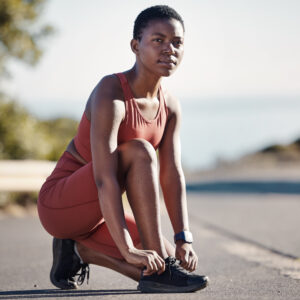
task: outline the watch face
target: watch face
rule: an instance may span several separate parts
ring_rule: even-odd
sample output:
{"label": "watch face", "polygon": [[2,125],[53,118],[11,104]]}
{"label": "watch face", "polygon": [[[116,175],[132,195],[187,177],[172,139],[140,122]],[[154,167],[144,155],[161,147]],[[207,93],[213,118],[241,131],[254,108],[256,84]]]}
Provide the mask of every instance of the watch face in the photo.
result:
{"label": "watch face", "polygon": [[190,243],[194,242],[193,241],[192,235],[191,232],[185,232],[185,240]]}

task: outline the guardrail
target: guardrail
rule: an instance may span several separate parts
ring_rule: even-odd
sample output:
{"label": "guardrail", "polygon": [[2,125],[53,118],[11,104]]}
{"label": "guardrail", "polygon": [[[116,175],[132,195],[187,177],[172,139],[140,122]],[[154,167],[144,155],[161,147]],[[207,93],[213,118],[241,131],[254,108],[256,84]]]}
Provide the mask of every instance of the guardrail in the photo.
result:
{"label": "guardrail", "polygon": [[45,180],[51,173],[55,166],[56,162],[47,161],[25,160],[0,160],[0,192],[31,192],[38,191]]}

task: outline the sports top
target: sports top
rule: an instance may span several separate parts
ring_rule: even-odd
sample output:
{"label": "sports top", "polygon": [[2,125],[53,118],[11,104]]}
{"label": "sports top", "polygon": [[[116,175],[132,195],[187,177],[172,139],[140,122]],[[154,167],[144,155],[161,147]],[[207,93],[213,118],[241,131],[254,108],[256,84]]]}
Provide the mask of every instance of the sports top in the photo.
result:
{"label": "sports top", "polygon": [[[167,120],[168,114],[168,110],[161,87],[159,87],[159,107],[156,115],[154,119],[149,120],[142,116],[137,103],[134,98],[130,87],[126,77],[123,73],[117,73],[116,75],[120,80],[124,96],[126,114],[124,120],[121,122],[118,133],[118,145],[133,139],[136,138],[141,138],[150,142],[156,150],[157,149],[162,138]],[[78,127],[77,133],[74,139],[75,146],[79,154],[88,162],[92,161],[90,138],[90,122],[87,118],[85,112],[84,112]]]}

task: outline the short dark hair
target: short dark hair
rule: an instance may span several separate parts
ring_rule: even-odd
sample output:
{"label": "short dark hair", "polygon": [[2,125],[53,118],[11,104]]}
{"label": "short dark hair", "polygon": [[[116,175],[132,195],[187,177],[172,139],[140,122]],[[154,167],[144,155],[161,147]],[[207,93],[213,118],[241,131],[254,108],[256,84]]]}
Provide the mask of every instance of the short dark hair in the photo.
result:
{"label": "short dark hair", "polygon": [[180,22],[183,28],[185,31],[184,24],[182,17],[172,8],[166,5],[157,5],[148,8],[142,11],[137,17],[134,23],[133,38],[137,40],[141,39],[142,32],[147,26],[149,22],[153,20],[164,19],[174,19]]}

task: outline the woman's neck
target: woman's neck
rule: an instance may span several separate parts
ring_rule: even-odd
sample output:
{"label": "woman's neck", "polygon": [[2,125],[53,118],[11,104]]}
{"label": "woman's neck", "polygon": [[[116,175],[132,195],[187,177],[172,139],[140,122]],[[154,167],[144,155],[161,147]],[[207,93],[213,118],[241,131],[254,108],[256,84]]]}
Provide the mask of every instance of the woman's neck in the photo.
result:
{"label": "woman's neck", "polygon": [[138,98],[149,98],[149,99],[157,97],[161,81],[162,78],[154,75],[144,70],[140,70],[137,66],[136,64],[135,64],[132,69],[126,72],[128,80],[135,97]]}

